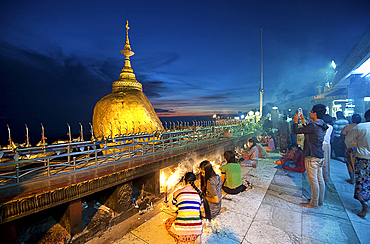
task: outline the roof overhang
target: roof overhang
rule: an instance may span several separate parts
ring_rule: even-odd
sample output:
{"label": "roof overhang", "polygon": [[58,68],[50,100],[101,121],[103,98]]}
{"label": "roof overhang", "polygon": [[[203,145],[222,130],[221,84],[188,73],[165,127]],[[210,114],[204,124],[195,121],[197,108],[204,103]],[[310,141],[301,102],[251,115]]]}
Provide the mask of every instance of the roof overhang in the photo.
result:
{"label": "roof overhang", "polygon": [[369,77],[370,75],[370,51],[356,66],[337,83],[334,87],[335,88],[342,88],[346,87],[350,84],[350,80],[353,75],[361,75],[361,77]]}

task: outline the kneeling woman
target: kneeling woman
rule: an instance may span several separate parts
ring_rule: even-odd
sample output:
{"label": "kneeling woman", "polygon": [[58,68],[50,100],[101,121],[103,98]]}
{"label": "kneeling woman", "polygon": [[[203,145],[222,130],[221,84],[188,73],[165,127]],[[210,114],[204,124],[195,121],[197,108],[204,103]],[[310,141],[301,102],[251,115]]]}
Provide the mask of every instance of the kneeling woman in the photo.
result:
{"label": "kneeling woman", "polygon": [[210,218],[214,218],[220,213],[221,207],[222,190],[222,185],[220,176],[215,173],[213,169],[212,165],[209,161],[205,160],[205,161],[201,162],[200,166],[201,176],[201,189],[203,193],[205,193],[206,198],[208,202],[210,211]]}
{"label": "kneeling woman", "polygon": [[191,172],[187,172],[184,177],[184,184],[185,186],[175,191],[173,194],[172,208],[178,212],[176,217],[167,219],[165,224],[167,230],[172,237],[174,237],[177,243],[195,243],[196,239],[202,234],[202,228],[201,211],[203,211],[203,200],[200,196],[200,190],[195,186],[194,181],[196,180],[196,176]]}
{"label": "kneeling woman", "polygon": [[250,148],[248,152],[248,153],[239,152],[243,155],[248,156],[240,163],[244,166],[247,166],[256,168],[258,163],[258,151],[257,144],[258,142],[256,138],[254,137],[253,137],[248,140],[248,147]]}
{"label": "kneeling woman", "polygon": [[221,166],[221,182],[223,182],[223,184],[222,189],[228,194],[237,194],[246,190],[247,187],[242,184],[241,173],[241,166],[236,160],[234,152],[230,151],[225,151],[224,156],[227,162],[227,164]]}

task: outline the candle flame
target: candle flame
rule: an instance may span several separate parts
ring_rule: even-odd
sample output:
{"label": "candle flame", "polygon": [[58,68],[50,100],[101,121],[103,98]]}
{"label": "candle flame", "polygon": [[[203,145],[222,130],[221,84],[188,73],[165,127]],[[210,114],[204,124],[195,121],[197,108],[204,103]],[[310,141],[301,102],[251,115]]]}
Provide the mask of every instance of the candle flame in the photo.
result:
{"label": "candle flame", "polygon": [[181,177],[180,172],[177,171],[173,172],[167,179],[165,174],[162,170],[160,177],[160,186],[161,192],[165,192],[166,189],[170,190],[171,188],[175,187],[180,180],[182,176]]}
{"label": "candle flame", "polygon": [[221,175],[221,165],[216,163],[215,161],[210,161],[211,165],[212,165],[214,170],[216,174]]}

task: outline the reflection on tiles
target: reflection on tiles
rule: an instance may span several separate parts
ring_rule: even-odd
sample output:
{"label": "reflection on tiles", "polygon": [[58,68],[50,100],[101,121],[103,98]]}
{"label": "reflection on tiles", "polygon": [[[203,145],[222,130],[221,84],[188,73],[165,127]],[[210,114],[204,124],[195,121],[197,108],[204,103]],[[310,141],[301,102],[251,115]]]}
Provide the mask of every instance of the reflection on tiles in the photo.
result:
{"label": "reflection on tiles", "polygon": [[335,186],[337,191],[340,192],[349,193],[353,194],[354,192],[354,190],[355,186],[351,184],[346,181],[344,180],[346,179],[342,179],[339,181],[335,182]]}
{"label": "reflection on tiles", "polygon": [[239,197],[236,195],[226,195],[222,200],[222,206],[227,208],[227,211],[229,211],[240,214],[250,217],[254,217],[261,203],[262,202],[251,199],[245,200],[247,199]]}
{"label": "reflection on tiles", "polygon": [[[216,219],[220,224],[222,230],[226,233],[220,233],[226,236],[227,238],[235,240],[241,242],[243,239],[247,231],[253,220],[253,218],[248,217],[244,215],[229,211],[226,211],[218,216]],[[212,234],[215,235],[217,234]],[[223,235],[218,235],[221,236]]]}
{"label": "reflection on tiles", "polygon": [[[246,191],[238,194],[238,197],[242,197],[247,199],[251,199],[257,201],[262,201],[267,191],[267,188],[263,188],[258,185],[253,185],[253,188]],[[229,194],[228,196],[230,196]]]}
{"label": "reflection on tiles", "polygon": [[243,176],[242,177],[243,180],[247,180],[253,184],[255,186],[257,186],[261,188],[266,189],[268,188],[273,178],[276,169],[272,168],[274,170],[270,170],[270,172],[266,173],[258,173],[256,172],[260,169],[257,169],[257,171],[250,172],[250,173]]}
{"label": "reflection on tiles", "polygon": [[298,187],[294,185],[288,185],[282,186],[276,185],[273,183],[271,183],[268,190],[279,193],[279,195],[289,195],[294,197],[298,197],[301,198],[302,196],[302,192],[301,188]]}
{"label": "reflection on tiles", "polygon": [[142,240],[134,235],[130,233],[129,233],[124,236],[124,237],[119,240],[113,243],[116,244],[128,244],[126,243],[135,244],[145,244],[149,242],[147,242],[143,240]]}
{"label": "reflection on tiles", "polygon": [[278,170],[275,175],[271,183],[276,185],[283,186],[289,185],[293,186],[301,187],[301,183],[300,185],[301,179],[297,186],[297,182],[294,181],[295,178],[291,178],[289,174],[282,170]]}
{"label": "reflection on tiles", "polygon": [[302,236],[302,244],[327,244],[330,242],[319,241],[321,240],[316,240],[316,239],[304,236]]}
{"label": "reflection on tiles", "polygon": [[[201,244],[239,244],[240,242],[235,240],[235,238],[231,239],[226,236],[218,235],[211,233],[204,233],[202,236]],[[231,233],[230,231],[227,232]]]}
{"label": "reflection on tiles", "polygon": [[274,206],[266,204],[261,204],[261,205],[255,218],[254,221],[265,225],[270,225],[275,227],[285,232],[292,232],[299,236],[301,235],[301,214],[296,212],[285,209],[283,209],[278,206]]}
{"label": "reflection on tiles", "polygon": [[164,221],[171,216],[162,212],[157,215],[131,232],[133,234],[139,238],[149,243],[173,244],[174,243],[174,239],[170,236],[165,228],[165,226]]}
{"label": "reflection on tiles", "polygon": [[295,234],[291,232],[285,231],[270,225],[263,224],[259,222],[253,222],[247,234],[243,243],[279,243],[283,244],[294,243],[301,243],[300,239],[300,235]]}
{"label": "reflection on tiles", "polygon": [[349,221],[344,219],[325,215],[317,214],[306,214],[302,213],[302,236],[306,236],[312,238],[322,241],[331,243],[334,239],[336,243],[360,243],[353,228]]}
{"label": "reflection on tiles", "polygon": [[367,223],[353,222],[352,223],[356,233],[360,241],[360,243],[370,243],[370,236],[369,232],[370,228],[370,225],[369,220]]}
{"label": "reflection on tiles", "polygon": [[302,202],[302,198],[301,197],[297,197],[290,195],[284,194],[280,192],[276,192],[271,190],[268,190],[262,202],[262,203],[267,204],[274,206],[279,206],[280,208],[289,210],[294,211],[300,213],[302,212],[302,207],[298,204]]}

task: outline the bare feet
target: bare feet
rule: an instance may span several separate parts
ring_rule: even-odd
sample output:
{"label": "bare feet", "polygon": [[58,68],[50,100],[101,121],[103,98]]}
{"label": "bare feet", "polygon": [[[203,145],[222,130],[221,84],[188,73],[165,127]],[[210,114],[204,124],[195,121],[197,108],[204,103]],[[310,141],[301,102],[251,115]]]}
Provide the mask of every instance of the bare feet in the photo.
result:
{"label": "bare feet", "polygon": [[299,204],[303,207],[316,209],[319,207],[311,205],[309,202],[307,203],[301,203]]}
{"label": "bare feet", "polygon": [[354,180],[348,179],[346,181],[351,184],[353,185],[355,183]]}
{"label": "bare feet", "polygon": [[226,207],[222,207],[219,214],[223,213],[223,212],[227,211],[227,208]]}
{"label": "bare feet", "polygon": [[361,212],[356,215],[360,216],[358,217],[365,218],[367,213],[369,210],[368,208],[363,208]]}

